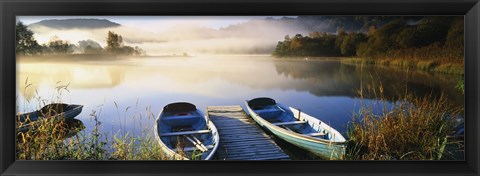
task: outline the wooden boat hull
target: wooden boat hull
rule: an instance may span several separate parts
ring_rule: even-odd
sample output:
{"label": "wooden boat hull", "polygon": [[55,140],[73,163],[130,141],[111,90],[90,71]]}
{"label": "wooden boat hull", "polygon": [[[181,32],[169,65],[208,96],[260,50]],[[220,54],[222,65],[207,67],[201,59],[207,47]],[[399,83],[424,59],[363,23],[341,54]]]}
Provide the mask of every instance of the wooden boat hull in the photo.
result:
{"label": "wooden boat hull", "polygon": [[[21,126],[17,129],[20,132],[24,132],[29,130],[32,126],[37,126],[41,124],[36,123],[39,119],[46,118],[55,118],[59,120],[71,121],[82,112],[84,106],[82,105],[56,103],[54,104],[50,104],[43,107],[39,110],[32,112],[20,114],[19,113],[16,117],[17,121],[24,123],[26,123]],[[25,121],[27,121],[27,119],[32,122],[28,123]]]}
{"label": "wooden boat hull", "polygon": [[[212,159],[218,147],[219,141],[219,136],[217,128],[215,126],[202,111],[196,109],[189,113],[193,113],[196,116],[200,117],[199,122],[196,122],[183,116],[172,118],[165,113],[165,108],[158,116],[156,122],[156,126],[154,124],[155,136],[162,150],[165,154],[168,159],[173,160],[189,160],[194,159],[192,155],[198,154],[201,156],[195,159],[208,160]],[[196,145],[177,150],[175,144],[167,144],[172,142],[171,139],[175,140],[179,140],[179,138],[190,138],[194,141],[198,140],[202,145],[206,144],[202,147],[206,147],[207,151],[199,151]],[[185,131],[173,132],[167,128],[172,128],[176,126],[187,126],[193,123],[192,127],[194,128],[194,131]],[[192,151],[185,152],[184,154],[178,153],[188,149]],[[170,117],[172,121],[165,120]],[[184,118],[180,120],[174,118]],[[179,135],[181,134],[187,134],[185,135]]]}
{"label": "wooden boat hull", "polygon": [[[343,139],[341,142],[335,142],[327,140],[309,136],[284,129],[269,122],[263,118],[258,114],[249,106],[248,101],[246,101],[246,106],[250,115],[260,126],[274,134],[276,136],[298,147],[302,148],[311,152],[316,155],[326,159],[331,159],[335,160],[344,158],[346,146],[345,143],[343,136],[336,136]],[[319,123],[319,120],[295,109],[290,107],[287,107],[281,104],[276,104],[280,107],[291,112],[291,115],[300,113],[303,118],[310,124]],[[336,130],[334,131],[338,133],[332,133],[335,134],[340,135]],[[333,129],[328,129],[333,131]]]}

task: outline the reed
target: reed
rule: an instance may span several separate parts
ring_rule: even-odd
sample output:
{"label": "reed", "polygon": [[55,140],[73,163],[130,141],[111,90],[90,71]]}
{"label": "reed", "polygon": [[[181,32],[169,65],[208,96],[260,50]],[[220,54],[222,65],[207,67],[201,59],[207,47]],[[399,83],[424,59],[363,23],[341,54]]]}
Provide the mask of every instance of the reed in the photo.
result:
{"label": "reed", "polygon": [[[362,105],[361,110],[353,116],[352,122],[349,124],[347,133],[349,140],[346,155],[346,159],[351,160],[439,160],[448,155],[450,159],[454,152],[445,150],[447,146],[454,146],[454,148],[461,148],[461,141],[453,140],[448,137],[453,130],[456,119],[460,116],[463,109],[459,107],[453,107],[444,95],[434,96],[430,94],[423,96],[416,96],[409,93],[406,86],[404,96],[399,100],[387,100],[383,95],[383,87],[380,82],[379,86],[362,86],[362,90],[358,90],[361,98],[363,99],[364,94],[372,94],[383,102],[379,104],[370,106]],[[394,102],[391,106],[387,106],[388,102]],[[380,113],[374,109],[380,109]]]}
{"label": "reed", "polygon": [[[82,125],[75,125],[75,123],[65,121],[60,118],[43,118],[35,122],[29,130],[22,132],[18,131],[16,138],[16,159],[21,160],[162,160],[167,159],[164,155],[155,139],[152,135],[152,129],[151,125],[143,127],[142,134],[136,135],[132,135],[125,130],[128,107],[123,118],[124,125],[122,130],[114,134],[110,134],[102,132],[100,118],[101,110],[93,110],[90,114],[90,121],[93,125],[93,129],[88,132],[84,130],[85,127],[81,121],[76,120],[77,124],[79,123]],[[62,92],[68,91],[68,84],[64,86],[57,86],[55,95],[49,100],[45,100],[37,96],[37,100],[40,108],[46,104],[56,102],[61,102],[62,98]],[[140,117],[145,116],[149,119],[153,119],[153,115],[147,106],[145,115],[140,115]],[[24,122],[17,121],[16,125],[17,129],[30,121],[28,119]],[[30,85],[27,80],[25,84]],[[131,117],[135,119],[136,114]],[[17,105],[17,114],[19,109]]]}
{"label": "reed", "polygon": [[443,46],[436,44],[417,48],[406,48],[386,51],[367,58],[354,58],[341,60],[341,63],[348,64],[361,64],[382,65],[398,67],[407,69],[415,69],[448,74],[463,75],[464,73],[464,59],[463,46]]}
{"label": "reed", "polygon": [[[72,126],[70,122],[65,121],[52,118],[46,118],[41,120],[41,124],[24,132],[18,132],[16,140],[16,157],[20,160],[161,160],[166,159],[157,142],[151,134],[144,134],[144,136],[134,136],[127,132],[125,135],[109,135],[100,131],[101,123],[98,119],[96,112],[94,110],[90,115],[95,127],[91,132],[82,131],[84,127],[80,127]],[[149,130],[144,130],[150,132]]]}
{"label": "reed", "polygon": [[464,73],[464,67],[463,63],[454,62],[454,63],[436,61],[434,60],[413,60],[393,59],[389,58],[385,59],[370,59],[352,58],[350,59],[345,59],[340,61],[341,63],[346,64],[353,64],[376,65],[380,65],[396,67],[407,69],[414,69],[432,72],[444,73],[446,74],[463,75]]}

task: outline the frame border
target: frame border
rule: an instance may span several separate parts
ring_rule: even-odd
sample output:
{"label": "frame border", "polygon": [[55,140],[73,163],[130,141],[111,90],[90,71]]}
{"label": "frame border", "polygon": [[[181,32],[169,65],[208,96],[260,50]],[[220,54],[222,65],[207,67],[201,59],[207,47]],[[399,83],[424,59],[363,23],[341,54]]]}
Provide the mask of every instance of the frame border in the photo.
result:
{"label": "frame border", "polygon": [[[197,1],[193,0],[163,0],[159,1],[151,0],[105,0],[101,1],[87,0],[0,0],[0,37],[1,41],[0,50],[0,175],[183,175],[221,175],[225,174],[240,175],[250,174],[261,175],[372,175],[479,175],[480,142],[478,138],[479,116],[480,109],[478,103],[480,99],[478,87],[480,79],[479,75],[480,41],[479,35],[480,25],[480,5],[479,0],[334,0],[280,0],[275,2],[271,0],[231,0],[227,2],[220,0]],[[15,154],[14,118],[6,118],[15,114],[15,83],[16,68],[15,55],[15,17],[23,15],[95,15],[99,16],[104,15],[465,15],[465,96],[466,134],[465,148],[466,147],[465,161],[199,161],[180,162],[176,161],[15,161]]]}

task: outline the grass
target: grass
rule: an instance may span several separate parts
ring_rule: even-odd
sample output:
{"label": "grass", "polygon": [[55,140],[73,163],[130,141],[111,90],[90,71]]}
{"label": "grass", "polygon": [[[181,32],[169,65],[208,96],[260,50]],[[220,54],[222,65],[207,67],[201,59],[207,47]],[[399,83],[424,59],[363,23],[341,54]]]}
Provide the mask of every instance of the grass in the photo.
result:
{"label": "grass", "polygon": [[[134,113],[131,117],[126,115],[130,107],[126,107],[123,116],[123,125],[121,130],[115,133],[107,133],[103,132],[100,119],[101,114],[101,110],[94,110],[89,114],[91,123],[94,128],[90,131],[85,130],[82,121],[76,120],[77,124],[79,123],[82,125],[73,125],[74,123],[65,121],[60,118],[44,118],[32,123],[36,123],[27,131],[18,131],[16,139],[16,159],[21,160],[167,160],[169,159],[162,151],[160,146],[152,133],[154,123],[141,124],[142,118],[147,118],[149,121],[155,118],[149,107],[145,108],[145,114],[140,114]],[[60,103],[63,91],[68,91],[68,85],[66,86],[57,86],[56,92],[51,101],[43,100],[37,96],[39,107],[55,102]],[[141,134],[131,134],[125,130],[126,118],[140,119]],[[120,124],[122,115],[116,102],[115,103]],[[24,123],[17,121],[17,129],[30,122],[28,120]],[[194,159],[200,159],[198,153],[193,152],[191,158]],[[25,84],[27,88],[29,84],[27,80]],[[186,156],[184,152],[180,151],[183,155]],[[19,109],[17,104],[17,111]]]}
{"label": "grass", "polygon": [[463,75],[464,73],[464,67],[463,63],[453,63],[443,62],[432,60],[415,60],[393,59],[371,59],[353,58],[345,59],[340,61],[341,63],[346,64],[353,64],[376,65],[380,65],[396,67],[407,69],[416,69],[425,71],[442,73],[446,74]]}
{"label": "grass", "polygon": [[[462,146],[461,141],[452,140],[449,136],[453,130],[457,117],[459,117],[463,109],[459,107],[453,107],[444,95],[439,96],[427,95],[420,97],[409,94],[406,90],[402,99],[396,101],[392,100],[386,100],[383,96],[383,87],[380,82],[379,88],[375,89],[371,88],[376,86],[366,86],[371,87],[365,90],[362,88],[358,91],[362,99],[365,94],[372,94],[383,102],[377,107],[362,105],[360,112],[355,113],[351,123],[349,124],[347,133],[349,140],[346,155],[346,159],[351,160],[439,160],[443,158],[453,158],[455,151],[444,150],[449,146],[459,150]],[[386,107],[387,102],[396,102],[389,108]],[[374,113],[374,108],[380,108],[381,112]]]}
{"label": "grass", "polygon": [[341,62],[347,64],[364,64],[381,65],[398,67],[407,69],[415,69],[448,74],[463,75],[464,73],[464,57],[463,46],[443,46],[436,44],[417,48],[409,48],[390,50],[371,56],[366,56],[362,58],[354,58],[342,60]]}
{"label": "grass", "polygon": [[124,135],[119,135],[120,133],[110,135],[101,132],[101,123],[99,120],[97,112],[93,111],[90,115],[91,123],[95,123],[92,132],[82,131],[84,128],[76,127],[70,127],[71,123],[60,119],[50,118],[41,119],[40,125],[30,129],[25,132],[18,132],[16,140],[16,157],[20,160],[160,160],[167,159],[163,154],[156,140],[150,134],[150,130],[145,130],[142,136],[134,136],[128,133]]}
{"label": "grass", "polygon": [[378,60],[370,59],[352,58],[350,59],[345,59],[340,61],[341,63],[346,64],[380,65],[396,67],[407,69],[414,69],[432,72],[443,73],[447,74],[462,75],[464,74],[464,67],[463,63],[444,63],[437,61],[427,60],[429,61],[421,60],[416,61],[414,60],[390,59],[380,59]]}

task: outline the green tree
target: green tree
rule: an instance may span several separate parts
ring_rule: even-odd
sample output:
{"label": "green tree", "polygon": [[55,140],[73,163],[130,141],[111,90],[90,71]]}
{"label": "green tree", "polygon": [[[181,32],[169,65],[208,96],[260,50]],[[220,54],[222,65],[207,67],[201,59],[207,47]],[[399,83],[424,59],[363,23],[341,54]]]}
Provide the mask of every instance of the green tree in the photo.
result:
{"label": "green tree", "polygon": [[360,33],[350,33],[350,34],[343,36],[342,39],[341,43],[339,47],[340,49],[340,53],[345,56],[354,56],[356,53],[356,51],[360,44],[366,41],[367,37],[364,34]]}
{"label": "green tree", "polygon": [[34,33],[25,26],[22,22],[18,22],[16,26],[16,52],[17,54],[28,55],[32,55],[37,54],[41,51],[41,47],[34,38],[33,35]]}
{"label": "green tree", "polygon": [[385,53],[389,50],[397,48],[399,46],[397,37],[400,32],[406,27],[406,23],[402,18],[395,20],[388,23],[381,27],[368,37],[368,41],[359,45],[356,54],[365,58],[374,58],[380,54]]}
{"label": "green tree", "polygon": [[59,39],[58,36],[53,36],[48,43],[47,47],[48,46],[50,54],[71,54],[73,51],[74,45],[70,44],[69,41]]}
{"label": "green tree", "polygon": [[119,54],[122,52],[123,44],[123,40],[122,36],[110,31],[109,31],[107,35],[107,44],[106,48],[107,52],[109,52],[115,54]]}

